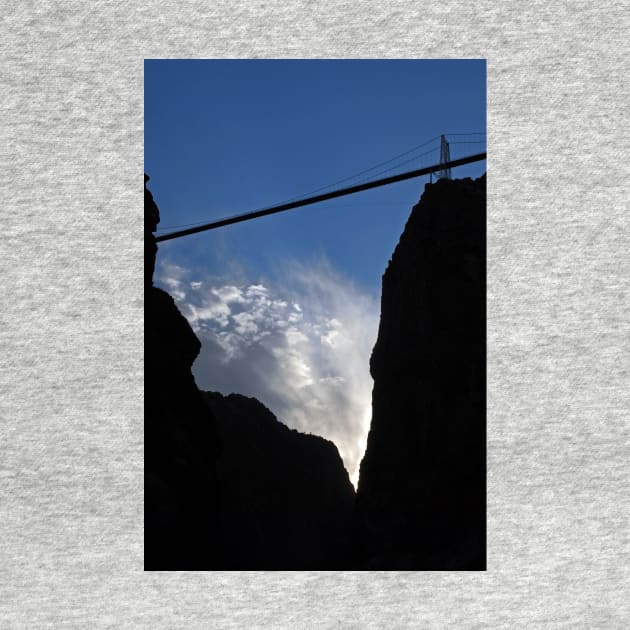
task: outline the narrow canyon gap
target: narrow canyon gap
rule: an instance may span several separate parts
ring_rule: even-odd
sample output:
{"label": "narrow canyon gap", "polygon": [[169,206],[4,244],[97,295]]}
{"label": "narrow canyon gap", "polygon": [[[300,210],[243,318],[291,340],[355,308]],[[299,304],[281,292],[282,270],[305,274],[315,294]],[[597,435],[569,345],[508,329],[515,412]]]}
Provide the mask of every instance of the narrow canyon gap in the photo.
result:
{"label": "narrow canyon gap", "polygon": [[251,398],[198,391],[190,368],[199,352],[199,341],[169,295],[152,285],[155,250],[152,233],[159,217],[150,192],[145,188],[145,206],[147,214],[145,344],[146,378],[145,437],[145,568],[173,570],[356,569],[485,570],[485,176],[476,180],[441,180],[426,187],[422,199],[414,208],[384,276],[379,335],[370,363],[374,384],[372,421],[356,496],[334,443],[286,428],[262,403]]}

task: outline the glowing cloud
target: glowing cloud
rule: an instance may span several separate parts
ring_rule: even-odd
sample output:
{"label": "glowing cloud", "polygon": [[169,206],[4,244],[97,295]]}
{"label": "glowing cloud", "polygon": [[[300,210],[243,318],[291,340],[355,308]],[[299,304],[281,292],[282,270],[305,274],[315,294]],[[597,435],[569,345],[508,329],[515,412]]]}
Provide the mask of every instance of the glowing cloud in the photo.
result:
{"label": "glowing cloud", "polygon": [[293,428],[325,437],[336,444],[353,483],[357,483],[359,462],[364,452],[371,414],[372,381],[369,372],[369,357],[377,335],[379,304],[375,298],[363,293],[347,279],[340,277],[326,262],[310,268],[294,264],[287,265],[281,287],[266,281],[239,284],[215,279],[193,278],[191,272],[167,263],[160,266],[159,281],[172,295],[202,342],[202,349],[193,369],[200,389],[219,391],[225,394],[235,392],[258,398],[283,422]]}

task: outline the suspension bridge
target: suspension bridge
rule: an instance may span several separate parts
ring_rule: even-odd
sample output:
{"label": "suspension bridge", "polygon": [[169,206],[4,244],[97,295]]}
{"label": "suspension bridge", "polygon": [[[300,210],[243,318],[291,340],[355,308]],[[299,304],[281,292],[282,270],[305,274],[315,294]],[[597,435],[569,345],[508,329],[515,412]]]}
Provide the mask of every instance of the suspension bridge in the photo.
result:
{"label": "suspension bridge", "polygon": [[[487,159],[485,151],[453,159],[450,153],[450,144],[480,144],[486,142],[481,140],[449,143],[445,134],[441,135],[375,166],[306,194],[311,194],[339,184],[357,177],[409,154],[439,138],[440,142],[440,155],[439,162],[417,169],[378,179],[374,179],[314,196],[295,198],[283,203],[249,212],[228,217],[202,224],[190,224],[193,226],[182,230],[167,233],[156,236],[156,242],[161,242],[250,220],[277,213],[282,212],[344,196],[426,175],[432,179],[433,175],[438,179],[450,179],[454,168]],[[435,149],[404,161],[386,170],[392,170],[404,164],[434,153]],[[452,135],[484,135],[482,134],[448,134]]]}

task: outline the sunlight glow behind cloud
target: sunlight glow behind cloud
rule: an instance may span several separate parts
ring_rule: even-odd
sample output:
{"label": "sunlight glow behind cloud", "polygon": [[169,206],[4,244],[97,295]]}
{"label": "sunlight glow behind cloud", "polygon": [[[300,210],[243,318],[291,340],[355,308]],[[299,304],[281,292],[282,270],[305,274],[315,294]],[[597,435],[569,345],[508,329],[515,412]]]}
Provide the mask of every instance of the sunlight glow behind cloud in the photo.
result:
{"label": "sunlight glow behind cloud", "polygon": [[380,306],[374,297],[364,294],[348,280],[340,276],[324,261],[310,268],[293,263],[287,264],[283,274],[283,286],[266,281],[231,283],[223,279],[200,277],[181,267],[165,262],[160,266],[159,283],[171,293],[202,343],[202,350],[193,367],[199,389],[219,391],[225,394],[234,392],[258,398],[285,424],[300,431],[318,435],[334,441],[355,486],[357,481],[359,464],[364,452],[371,415],[372,380],[369,374],[369,357],[376,338]]}

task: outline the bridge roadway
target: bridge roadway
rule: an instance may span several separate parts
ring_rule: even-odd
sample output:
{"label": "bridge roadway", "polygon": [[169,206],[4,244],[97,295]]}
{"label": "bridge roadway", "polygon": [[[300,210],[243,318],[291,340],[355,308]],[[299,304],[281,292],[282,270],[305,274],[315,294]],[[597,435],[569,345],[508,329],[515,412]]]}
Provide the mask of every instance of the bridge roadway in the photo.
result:
{"label": "bridge roadway", "polygon": [[267,208],[222,219],[209,223],[186,229],[165,234],[156,237],[156,242],[161,242],[249,220],[281,212],[343,196],[357,193],[366,190],[429,174],[486,159],[486,153],[483,152],[443,163],[360,184],[292,202],[285,203]]}

